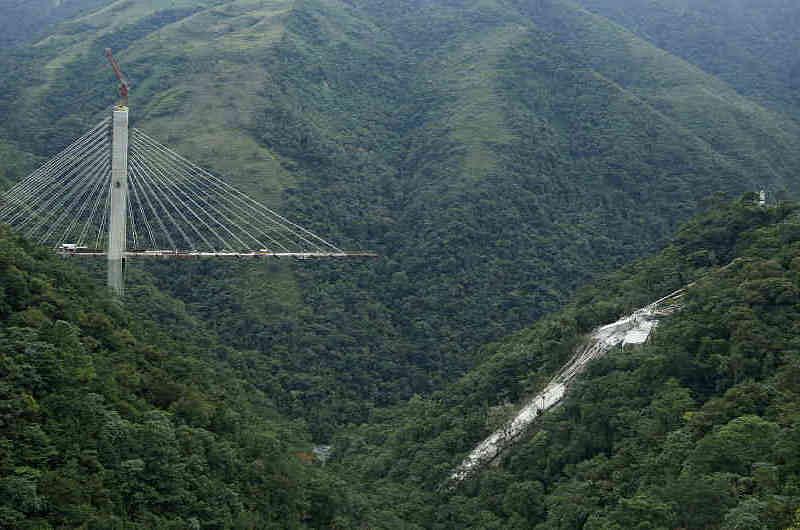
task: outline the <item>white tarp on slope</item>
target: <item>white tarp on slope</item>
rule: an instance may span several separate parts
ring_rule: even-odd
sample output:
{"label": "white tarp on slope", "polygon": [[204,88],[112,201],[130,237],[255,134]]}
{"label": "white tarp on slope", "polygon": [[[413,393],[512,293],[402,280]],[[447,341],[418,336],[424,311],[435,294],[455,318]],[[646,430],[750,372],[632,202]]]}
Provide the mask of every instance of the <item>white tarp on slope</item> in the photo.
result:
{"label": "white tarp on slope", "polygon": [[590,361],[601,357],[618,345],[644,344],[657,324],[659,318],[670,314],[679,308],[678,301],[685,292],[681,289],[613,323],[598,328],[590,334],[586,343],[577,349],[574,356],[550,382],[546,387],[527,402],[515,417],[476,446],[451,476],[451,481],[457,482],[463,480],[482,467],[496,459],[502,451],[511,445],[524,434],[538,416],[561,402],[568,389],[568,385],[582,372]]}

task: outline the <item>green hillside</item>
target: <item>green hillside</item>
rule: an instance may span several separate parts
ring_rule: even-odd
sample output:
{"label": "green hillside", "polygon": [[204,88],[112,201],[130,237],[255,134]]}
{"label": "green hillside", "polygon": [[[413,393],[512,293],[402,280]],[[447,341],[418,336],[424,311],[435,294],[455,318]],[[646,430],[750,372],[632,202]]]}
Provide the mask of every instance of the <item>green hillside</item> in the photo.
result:
{"label": "green hillside", "polygon": [[100,6],[110,3],[110,0],[28,0],[24,1],[12,0],[0,0],[0,12],[3,16],[0,20],[0,48],[5,47],[17,46],[32,42],[51,31],[56,24],[62,21],[93,10]]}
{"label": "green hillside", "polygon": [[800,87],[800,61],[796,53],[800,38],[800,6],[795,2],[784,0],[767,0],[756,2],[737,0],[699,0],[690,2],[679,0],[578,0],[581,4],[592,11],[611,19],[656,45],[682,58],[719,77],[742,93],[771,108],[798,117],[800,110],[798,91]]}
{"label": "green hillside", "polygon": [[613,23],[565,1],[459,0],[437,2],[304,0],[158,1],[120,0],[64,21],[35,43],[0,52],[0,137],[39,157],[50,155],[101,117],[113,101],[114,83],[101,50],[113,47],[134,85],[131,101],[134,124],[344,247],[375,249],[383,258],[373,263],[250,266],[239,264],[156,264],[141,273],[153,276],[157,287],[185,301],[187,312],[203,321],[228,346],[260,352],[291,394],[286,412],[308,419],[316,439],[326,439],[342,424],[367,418],[371,407],[387,405],[439,388],[475,364],[474,348],[525,327],[562,304],[580,284],[654,250],[711,195],[759,189],[794,192],[800,172],[800,125],[735,91],[731,86]]}
{"label": "green hillside", "polygon": [[[110,46],[132,82],[131,123],[344,249],[374,249],[381,259],[366,261],[132,261],[124,305],[104,291],[102,263],[68,263],[0,228],[0,528],[262,528],[780,530],[800,526],[800,208],[800,136],[797,45],[800,9],[787,0],[39,0],[0,0],[0,188],[9,187],[106,115],[115,100],[115,81],[102,52]],[[583,374],[567,398],[494,465],[457,486],[447,479],[468,452],[546,384],[590,330],[689,284],[683,309],[662,321],[649,344],[612,352]],[[320,444],[332,444],[332,459],[324,463],[313,455]],[[758,189],[766,189],[773,207],[755,205]]]}
{"label": "green hillside", "polygon": [[[403,406],[381,412],[362,428],[343,433],[336,439],[336,470],[361,485],[375,510],[368,517],[374,528],[699,529],[783,529],[789,526],[800,503],[800,469],[796,458],[800,451],[800,389],[797,385],[800,356],[797,327],[800,317],[800,207],[795,203],[769,209],[757,208],[750,197],[697,218],[682,228],[663,252],[622,269],[581,291],[565,310],[544,318],[531,328],[479,351],[482,362],[459,382],[426,398],[418,397]],[[648,344],[614,352],[592,365],[560,407],[549,413],[500,463],[455,488],[445,487],[450,473],[473,446],[511,415],[517,402],[541,388],[569,356],[581,335],[693,281],[681,311],[663,321]]]}
{"label": "green hillside", "polygon": [[[132,311],[125,311],[79,272],[44,249],[33,247],[2,230],[0,234],[0,449],[0,527],[12,529],[81,528],[271,528],[330,527],[335,516],[349,509],[343,487],[312,463],[310,437],[302,422],[284,419],[275,410],[274,397],[241,380],[236,367],[244,355],[220,345],[175,303],[155,293],[133,292]],[[149,309],[141,312],[135,300],[147,293]]]}

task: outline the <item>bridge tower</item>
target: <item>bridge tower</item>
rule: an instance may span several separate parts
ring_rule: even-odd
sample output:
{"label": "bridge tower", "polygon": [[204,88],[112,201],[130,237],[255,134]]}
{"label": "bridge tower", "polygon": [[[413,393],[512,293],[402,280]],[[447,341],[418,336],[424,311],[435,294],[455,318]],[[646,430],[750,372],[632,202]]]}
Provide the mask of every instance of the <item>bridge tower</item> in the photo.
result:
{"label": "bridge tower", "polygon": [[107,257],[107,280],[109,288],[121,297],[124,293],[124,275],[127,234],[128,180],[128,105],[129,83],[122,71],[110,48],[106,48],[105,54],[119,82],[120,101],[114,108],[112,115],[112,134],[111,189]]}
{"label": "bridge tower", "polygon": [[114,108],[112,115],[112,134],[111,189],[107,257],[107,280],[109,288],[121,297],[124,293],[124,280],[125,258],[127,235],[126,231],[127,223],[128,191],[128,106],[119,105]]}
{"label": "bridge tower", "polygon": [[126,260],[138,258],[177,259],[290,257],[298,259],[376,257],[373,252],[347,252],[273,210],[134,127],[129,129],[129,84],[109,49],[106,55],[119,81],[119,99],[110,116],[103,120],[31,174],[0,194],[0,221],[9,224],[25,237],[53,247],[61,256],[106,257],[108,287],[121,298],[123,294]]}

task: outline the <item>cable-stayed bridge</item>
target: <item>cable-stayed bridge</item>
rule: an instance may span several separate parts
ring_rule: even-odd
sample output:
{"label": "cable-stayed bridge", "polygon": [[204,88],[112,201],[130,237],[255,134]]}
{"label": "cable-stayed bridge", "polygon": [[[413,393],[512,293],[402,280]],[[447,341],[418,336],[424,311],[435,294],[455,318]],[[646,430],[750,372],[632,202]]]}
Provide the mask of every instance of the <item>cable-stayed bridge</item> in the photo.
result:
{"label": "cable-stayed bridge", "polygon": [[196,165],[138,129],[128,129],[128,106],[117,105],[112,114],[1,196],[0,220],[10,225],[25,237],[51,247],[61,254],[73,256],[105,256],[108,261],[108,284],[121,295],[124,287],[123,273],[125,260],[132,257],[186,258],[227,257],[249,257],[342,258],[375,256],[369,252],[348,252],[272,210],[222,179]]}

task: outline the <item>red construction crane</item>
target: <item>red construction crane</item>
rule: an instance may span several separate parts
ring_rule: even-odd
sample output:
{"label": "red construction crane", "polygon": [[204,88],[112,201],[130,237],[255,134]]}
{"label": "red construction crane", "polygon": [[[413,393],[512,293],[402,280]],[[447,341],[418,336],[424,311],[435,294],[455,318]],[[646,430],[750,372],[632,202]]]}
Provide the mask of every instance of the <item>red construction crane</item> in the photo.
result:
{"label": "red construction crane", "polygon": [[117,61],[114,57],[110,48],[105,48],[105,55],[114,71],[115,74],[120,83],[119,88],[120,101],[119,106],[128,106],[129,83],[122,71]]}

